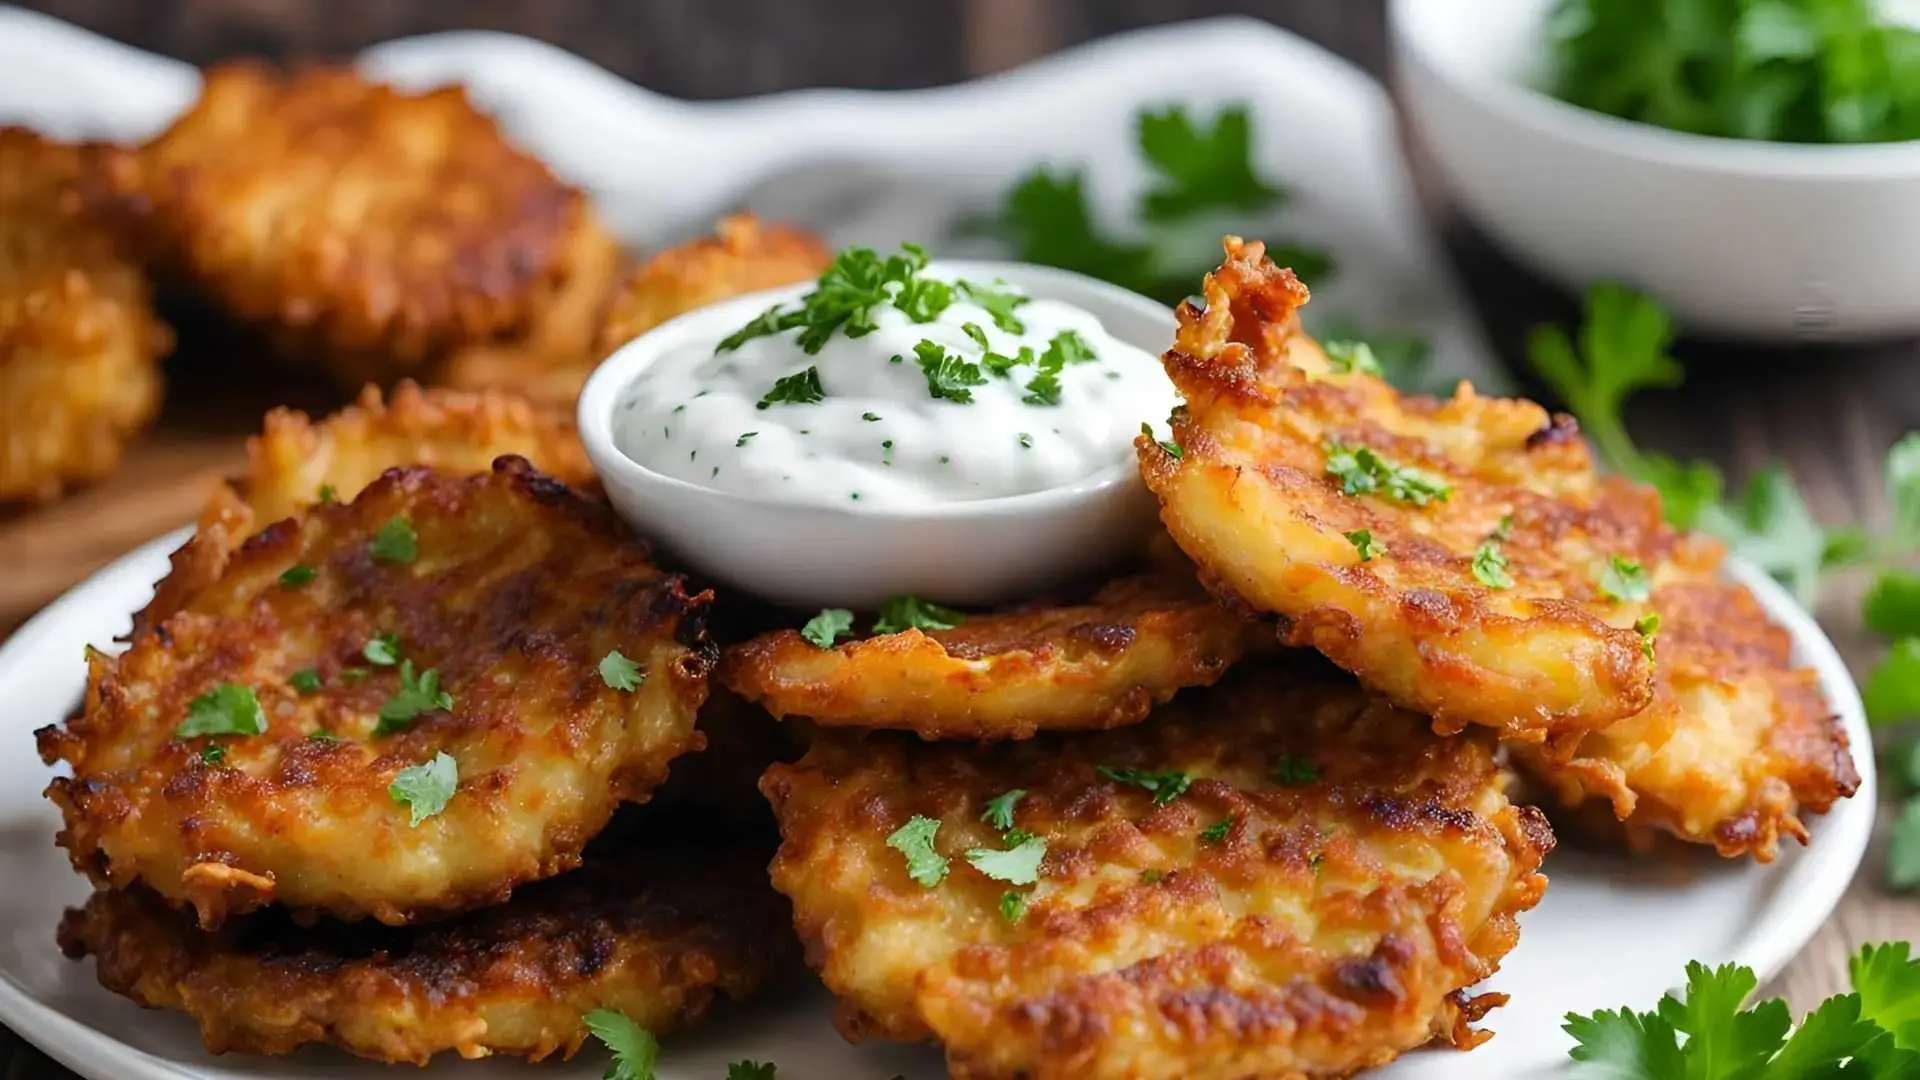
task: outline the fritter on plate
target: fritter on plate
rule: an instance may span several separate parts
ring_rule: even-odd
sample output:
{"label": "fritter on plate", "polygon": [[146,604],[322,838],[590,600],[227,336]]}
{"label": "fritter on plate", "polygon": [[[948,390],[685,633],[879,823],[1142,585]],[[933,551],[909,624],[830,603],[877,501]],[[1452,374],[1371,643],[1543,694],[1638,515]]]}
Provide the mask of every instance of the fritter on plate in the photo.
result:
{"label": "fritter on plate", "polygon": [[848,1038],[938,1039],[956,1078],[1225,1080],[1256,1076],[1344,1076],[1435,1040],[1469,1048],[1483,1038],[1469,1024],[1499,998],[1465,996],[1517,942],[1516,915],[1537,903],[1546,884],[1538,869],[1553,840],[1542,815],[1505,799],[1491,732],[1437,738],[1424,721],[1319,666],[1243,667],[1215,687],[1185,693],[1144,722],[1118,731],[979,746],[928,742],[890,733],[822,733],[800,763],[773,767],[762,781],[785,839],[771,870],[775,886],[790,897],[809,961],[841,1000],[839,1027]]}
{"label": "fritter on plate", "polygon": [[152,311],[147,282],[107,229],[80,214],[71,188],[86,168],[81,148],[53,143],[28,130],[0,126],[0,502],[53,499],[69,485],[103,477],[118,465],[126,442],[156,415],[163,392],[159,359],[172,347],[171,333]]}
{"label": "fritter on plate", "polygon": [[296,355],[316,360],[348,385],[391,380],[457,348],[523,329],[565,284],[567,243],[589,210],[582,194],[559,181],[545,165],[511,145],[457,86],[415,93],[372,82],[348,68],[319,67],[284,73],[249,63],[209,69],[199,101],[151,143],[116,158],[107,186],[143,229],[158,265]]}
{"label": "fritter on plate", "polygon": [[[1658,585],[1648,603],[1661,617],[1655,647],[1658,664],[1653,704],[1641,713],[1583,738],[1569,761],[1557,761],[1537,747],[1515,747],[1514,762],[1571,808],[1593,799],[1624,822],[1628,843],[1645,848],[1657,832],[1716,847],[1725,856],[1748,854],[1770,862],[1783,835],[1807,842],[1802,813],[1825,813],[1837,799],[1852,796],[1859,782],[1843,726],[1822,694],[1815,672],[1793,665],[1791,633],[1774,623],[1745,587],[1721,579],[1717,562]],[[1657,499],[1646,493],[1642,512],[1659,514]]]}
{"label": "fritter on plate", "polygon": [[1271,631],[1221,608],[1196,585],[1188,568],[1124,578],[1106,585],[1083,603],[1060,606],[1036,605],[1007,612],[968,616],[951,629],[878,634],[822,648],[792,629],[773,631],[727,651],[720,674],[728,687],[779,717],[802,716],[822,726],[902,729],[930,738],[1029,738],[1038,731],[1111,728],[1136,722],[1183,688],[1213,683],[1248,651],[1271,639]]}
{"label": "fritter on plate", "polygon": [[[833,257],[822,239],[797,227],[761,223],[750,213],[722,219],[712,236],[702,236],[659,252],[610,289],[593,312],[598,321],[591,342],[572,352],[571,322],[561,347],[526,349],[507,347],[475,348],[454,356],[439,376],[443,383],[464,388],[497,387],[514,390],[536,401],[570,407],[597,363],[632,338],[673,317],[738,295],[817,278]],[[585,295],[574,298],[584,312]]]}
{"label": "fritter on plate", "polygon": [[1619,573],[1643,572],[1660,581],[1665,563],[1698,564],[1711,544],[1675,535],[1654,515],[1616,513],[1618,480],[1600,480],[1570,418],[1552,416],[1531,401],[1482,398],[1463,382],[1449,400],[1401,395],[1367,368],[1365,352],[1326,354],[1300,330],[1297,313],[1308,292],[1289,271],[1275,267],[1260,244],[1228,238],[1226,262],[1205,281],[1205,306],[1183,303],[1176,341],[1163,363],[1187,402],[1174,416],[1172,450],[1144,436],[1137,444],[1143,471],[1171,533],[1219,593],[1281,615],[1284,642],[1314,647],[1399,703],[1432,716],[1442,733],[1481,723],[1518,742],[1548,741],[1562,754],[1579,735],[1635,713],[1652,701],[1655,662],[1647,646],[1647,605],[1616,586]]}
{"label": "fritter on plate", "polygon": [[[123,655],[94,653],[82,716],[38,733],[43,758],[73,766],[47,790],[66,818],[61,840],[79,869],[103,886],[148,885],[174,904],[194,906],[204,927],[274,901],[305,912],[399,923],[503,900],[513,887],[569,869],[621,801],[644,801],[676,757],[703,745],[694,725],[713,658],[701,630],[709,595],[688,596],[679,577],[663,573],[610,512],[510,456],[481,476],[449,476],[421,467],[391,470],[349,503],[326,504],[267,528],[234,551],[177,557],[174,574],[201,576],[158,590],[174,607],[148,612]],[[400,805],[408,782],[429,793]]]}
{"label": "fritter on plate", "polygon": [[145,889],[99,892],[63,919],[58,939],[69,957],[98,956],[98,977],[105,987],[145,1006],[182,1010],[198,1023],[209,1051],[286,1054],[305,1044],[326,1043],[375,1060],[421,1064],[448,1049],[470,1059],[493,1054],[570,1057],[588,1036],[580,1017],[593,1009],[615,1009],[655,1034],[685,1029],[701,1020],[718,992],[742,1000],[766,988],[791,952],[786,904],[768,887],[760,859],[728,853],[596,848],[582,869],[522,889],[506,904],[418,928],[326,922],[302,928],[278,909],[247,915],[209,933]]}

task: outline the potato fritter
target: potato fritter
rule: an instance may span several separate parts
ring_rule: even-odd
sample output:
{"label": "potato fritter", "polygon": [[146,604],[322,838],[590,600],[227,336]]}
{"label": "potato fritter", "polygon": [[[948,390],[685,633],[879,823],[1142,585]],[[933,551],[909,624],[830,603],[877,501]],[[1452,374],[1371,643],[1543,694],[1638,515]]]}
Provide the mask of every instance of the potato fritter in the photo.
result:
{"label": "potato fritter", "polygon": [[1656,642],[1657,667],[1654,703],[1639,714],[1584,737],[1570,760],[1559,763],[1536,747],[1515,747],[1514,762],[1571,808],[1593,799],[1622,820],[1629,845],[1644,849],[1661,832],[1694,843],[1713,845],[1724,857],[1751,854],[1764,863],[1774,858],[1780,837],[1809,840],[1800,813],[1825,813],[1837,799],[1853,796],[1859,782],[1843,726],[1823,696],[1814,671],[1793,666],[1791,634],[1773,622],[1745,587],[1720,579],[1718,565],[1659,583],[1648,603],[1662,618]]}
{"label": "potato fritter", "polygon": [[[80,870],[105,887],[145,883],[173,903],[194,906],[205,928],[273,901],[304,911],[396,923],[500,901],[517,885],[568,870],[621,801],[644,801],[676,757],[703,745],[694,723],[714,657],[702,630],[710,594],[687,595],[681,578],[661,572],[610,511],[509,456],[486,475],[455,477],[420,467],[391,470],[351,502],[323,505],[269,527],[231,553],[191,554],[216,542],[197,535],[173,571],[199,580],[159,590],[176,608],[150,611],[123,655],[92,654],[83,715],[37,733],[43,758],[73,765],[47,792],[66,817],[60,840]],[[401,770],[435,761],[449,754],[459,779],[443,811],[415,822],[389,790]],[[637,665],[637,687],[621,690],[601,665],[616,650]]]}
{"label": "potato fritter", "polygon": [[375,1060],[425,1065],[434,1054],[450,1050],[470,1059],[493,1054],[570,1057],[587,1038],[581,1015],[598,1008],[616,1009],[655,1034],[686,1029],[701,1020],[718,992],[737,1000],[760,993],[781,970],[792,950],[786,903],[768,887],[760,859],[732,854],[666,850],[596,851],[582,869],[522,889],[507,903],[427,926],[403,928],[327,922],[301,928],[278,909],[248,915],[209,933],[144,889],[98,892],[61,921],[59,945],[73,959],[95,955],[100,983],[144,1006],[183,1010],[199,1024],[208,1051],[286,1054],[305,1044],[326,1043]]}
{"label": "potato fritter", "polygon": [[122,253],[110,231],[80,214],[70,189],[85,169],[81,148],[53,143],[26,129],[0,126],[0,502],[53,500],[66,486],[105,476],[119,464],[125,443],[157,414],[163,392],[159,360],[172,346],[172,334],[153,312],[146,278]]}
{"label": "potato fritter", "polygon": [[161,266],[301,358],[313,358],[349,386],[416,372],[451,349],[523,328],[564,283],[566,244],[588,209],[583,194],[559,181],[544,164],[509,144],[457,86],[413,94],[368,80],[348,68],[320,67],[284,73],[250,63],[209,69],[199,102],[150,143],[117,158],[109,186],[134,211]]}
{"label": "potato fritter", "polygon": [[823,726],[901,729],[929,738],[1024,739],[1044,730],[1105,729],[1137,722],[1182,688],[1213,683],[1247,652],[1271,638],[1271,631],[1220,608],[1194,583],[1190,570],[1140,575],[1111,582],[1082,604],[1031,607],[968,617],[953,629],[880,634],[821,649],[792,629],[774,631],[728,650],[720,672],[725,685],[779,717],[800,716]]}
{"label": "potato fritter", "polygon": [[1266,257],[1263,245],[1228,238],[1226,262],[1206,279],[1204,307],[1183,303],[1176,343],[1163,362],[1187,402],[1172,418],[1177,454],[1144,437],[1136,443],[1146,482],[1159,498],[1167,528],[1218,591],[1282,616],[1282,640],[1316,648],[1401,704],[1432,716],[1443,734],[1477,722],[1519,742],[1548,741],[1563,754],[1578,735],[1640,711],[1652,698],[1653,661],[1636,626],[1647,606],[1608,595],[1607,576],[1617,558],[1658,577],[1662,563],[1692,564],[1710,557],[1711,542],[1676,536],[1655,514],[1614,514],[1623,499],[1602,496],[1625,482],[1599,479],[1570,418],[1554,417],[1530,401],[1481,398],[1464,382],[1449,400],[1407,396],[1352,363],[1335,363],[1300,330],[1296,309],[1308,299],[1305,287]]}
{"label": "potato fritter", "polygon": [[[1517,942],[1516,914],[1534,906],[1546,886],[1538,869],[1553,840],[1540,812],[1505,799],[1491,732],[1436,738],[1426,723],[1325,668],[1242,667],[1217,686],[1183,694],[1143,723],[1112,732],[973,746],[882,734],[823,733],[799,764],[773,767],[762,781],[785,838],[771,869],[775,886],[790,897],[809,961],[841,1000],[839,1027],[846,1037],[941,1041],[955,1078],[1236,1080],[1253,1076],[1343,1076],[1437,1039],[1467,1048],[1482,1039],[1468,1024],[1496,1000],[1464,997]],[[1007,851],[1044,842],[1031,887]],[[944,865],[906,854],[936,821],[930,845]]]}

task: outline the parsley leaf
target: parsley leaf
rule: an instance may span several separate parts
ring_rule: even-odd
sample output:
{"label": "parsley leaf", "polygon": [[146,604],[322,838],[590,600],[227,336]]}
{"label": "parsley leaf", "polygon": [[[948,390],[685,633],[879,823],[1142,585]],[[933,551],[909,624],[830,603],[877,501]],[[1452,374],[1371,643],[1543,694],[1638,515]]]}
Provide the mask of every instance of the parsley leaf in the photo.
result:
{"label": "parsley leaf", "polygon": [[1655,639],[1662,620],[1658,613],[1650,613],[1635,621],[1632,628],[1642,637],[1642,650],[1647,659],[1655,660]]}
{"label": "parsley leaf", "polygon": [[1144,421],[1141,425],[1141,435],[1153,441],[1167,455],[1177,461],[1184,459],[1184,449],[1177,442],[1156,439],[1150,424]]}
{"label": "parsley leaf", "polygon": [[797,328],[796,344],[809,355],[817,354],[836,332],[857,339],[877,329],[873,312],[878,307],[891,302],[917,321],[928,321],[944,308],[941,290],[918,283],[917,275],[928,262],[924,249],[903,243],[901,253],[883,258],[870,248],[850,247],[838,253],[810,292],[802,296],[795,307],[771,307],[717,344],[715,354],[732,351],[753,339]]}
{"label": "parsley leaf", "polygon": [[638,689],[646,680],[646,676],[639,665],[616,649],[605,655],[599,663],[599,674],[604,684],[617,691],[631,693]]}
{"label": "parsley leaf", "polygon": [[453,709],[453,701],[450,694],[440,689],[438,669],[429,669],[416,675],[412,660],[403,660],[400,665],[399,689],[380,707],[374,735],[386,735],[403,729],[422,712]]}
{"label": "parsley leaf", "polygon": [[1353,447],[1334,442],[1327,445],[1326,472],[1340,481],[1344,495],[1353,495],[1383,492],[1391,498],[1422,508],[1436,501],[1447,501],[1453,492],[1450,484],[1389,461],[1366,446]]}
{"label": "parsley leaf", "polygon": [[1471,569],[1474,577],[1483,584],[1492,589],[1508,589],[1514,587],[1515,582],[1509,571],[1509,561],[1495,540],[1489,539],[1479,545],[1471,559]]}
{"label": "parsley leaf", "polygon": [[1908,637],[1896,641],[1888,653],[1871,671],[1860,690],[1869,721],[1876,725],[1896,723],[1920,717],[1920,638]]}
{"label": "parsley leaf", "polygon": [[1029,902],[1029,895],[1013,890],[1005,891],[1000,900],[1000,911],[1004,919],[1010,924],[1017,924],[1024,918]]}
{"label": "parsley leaf", "polygon": [[1166,299],[1153,288],[1157,273],[1151,245],[1114,240],[1104,235],[1092,216],[1083,174],[1075,169],[1056,172],[1042,166],[1027,174],[1006,193],[995,226],[1006,234],[1016,259],[1078,272]]}
{"label": "parsley leaf", "polygon": [[821,383],[817,366],[810,366],[803,371],[777,379],[772,387],[757,404],[757,408],[763,410],[780,403],[799,404],[817,403],[824,400],[825,394]]}
{"label": "parsley leaf", "polygon": [[1879,575],[1873,583],[1864,601],[1862,616],[1867,627],[1877,633],[1892,638],[1920,636],[1920,574],[1902,570],[1890,570]]}
{"label": "parsley leaf", "polygon": [[953,629],[965,619],[961,613],[913,596],[899,596],[888,599],[883,605],[873,628],[874,634],[893,634],[912,629],[935,631]]}
{"label": "parsley leaf", "polygon": [[1680,385],[1684,372],[1667,351],[1675,335],[1671,318],[1648,296],[1619,285],[1604,283],[1592,286],[1586,293],[1578,351],[1562,329],[1552,326],[1535,327],[1526,346],[1532,368],[1573,411],[1588,436],[1615,468],[1636,476],[1646,475],[1644,461],[1625,429],[1622,417],[1624,401],[1639,388],[1671,388]]}
{"label": "parsley leaf", "polygon": [[853,621],[853,614],[847,609],[831,608],[821,610],[802,627],[800,634],[804,640],[820,649],[830,649],[839,638],[850,633]]}
{"label": "parsley leaf", "polygon": [[202,763],[210,765],[220,763],[227,755],[227,750],[223,745],[216,743],[208,743],[201,748],[200,759]]}
{"label": "parsley leaf", "polygon": [[1860,997],[1862,1016],[1891,1034],[1898,1045],[1908,1050],[1920,1050],[1920,957],[1911,957],[1911,943],[1902,941],[1867,947],[1850,961],[1849,969],[1854,988]]}
{"label": "parsley leaf", "polygon": [[1827,557],[1828,535],[1812,514],[1784,468],[1769,466],[1753,475],[1742,498],[1730,504],[1708,506],[1701,512],[1699,524],[1704,530],[1726,541],[1737,553],[1754,562],[1790,588],[1805,605],[1811,602]]}
{"label": "parsley leaf", "polygon": [[1068,330],[1054,336],[1038,360],[1036,373],[1027,384],[1023,403],[1035,405],[1059,405],[1061,390],[1059,375],[1068,365],[1089,362],[1095,359],[1094,351],[1076,332]]}
{"label": "parsley leaf", "polygon": [[1147,770],[1135,768],[1097,765],[1096,772],[1101,776],[1117,782],[1142,788],[1152,794],[1154,805],[1165,805],[1186,792],[1193,779],[1187,772],[1176,770]]}
{"label": "parsley leaf", "polygon": [[980,820],[1003,832],[1013,827],[1015,806],[1027,793],[1025,789],[1013,788],[987,801],[985,808],[980,816]]}
{"label": "parsley leaf", "polygon": [[430,761],[401,769],[389,786],[389,794],[395,803],[407,806],[410,811],[410,826],[417,828],[421,822],[440,813],[454,795],[458,782],[457,760],[443,751],[436,754]]}
{"label": "parsley leaf", "polygon": [[922,324],[934,321],[953,303],[953,287],[943,281],[931,278],[911,277],[904,281],[894,296],[894,307],[907,314],[913,322]]}
{"label": "parsley leaf", "polygon": [[[914,348],[916,359],[926,379],[929,396],[937,400],[946,400],[961,404],[970,404],[974,400],[970,387],[986,385],[988,381],[978,364],[965,360],[956,353],[950,353],[942,345],[929,339],[922,339]],[[902,358],[895,357],[896,363]]]}
{"label": "parsley leaf", "polygon": [[283,587],[293,588],[302,586],[311,582],[317,577],[317,571],[314,567],[304,564],[296,564],[281,573],[278,580]]}
{"label": "parsley leaf", "polygon": [[290,675],[287,680],[288,684],[301,694],[309,694],[317,692],[324,686],[324,680],[316,668],[309,667],[297,670]]}
{"label": "parsley leaf", "polygon": [[735,447],[738,448],[746,446],[748,442],[759,434],[759,431],[751,431],[741,434],[736,440]]}
{"label": "parsley leaf", "polygon": [[1384,378],[1384,372],[1372,348],[1367,342],[1351,340],[1329,340],[1320,344],[1334,372],[1343,374],[1358,373]]}
{"label": "parsley leaf", "polygon": [[1199,841],[1204,844],[1217,844],[1223,842],[1231,830],[1235,820],[1231,818],[1225,818],[1200,831],[1198,835]]}
{"label": "parsley leaf", "polygon": [[176,727],[174,734],[182,739],[210,735],[255,735],[266,731],[266,719],[252,688],[244,684],[222,683],[197,696],[190,702],[185,719]]}
{"label": "parsley leaf", "polygon": [[404,516],[395,516],[386,522],[376,533],[369,547],[369,554],[377,561],[396,563],[412,563],[418,556],[418,536]]}
{"label": "parsley leaf", "polygon": [[1243,104],[1221,108],[1210,127],[1199,126],[1177,105],[1158,111],[1143,110],[1139,115],[1137,134],[1140,151],[1160,180],[1142,196],[1141,213],[1147,221],[1162,222],[1183,220],[1214,209],[1254,212],[1280,204],[1285,196],[1254,173],[1252,165],[1251,126],[1248,109]]}
{"label": "parsley leaf", "polygon": [[726,1080],[777,1080],[777,1069],[773,1063],[759,1063],[749,1059],[729,1064]]}
{"label": "parsley leaf", "polygon": [[920,885],[931,888],[943,881],[948,869],[948,860],[938,853],[933,842],[940,826],[939,820],[915,814],[908,822],[887,837],[886,844],[902,853],[906,860],[909,877]]}
{"label": "parsley leaf", "polygon": [[1920,798],[1910,798],[1893,828],[1888,855],[1888,884],[1893,888],[1902,891],[1920,889]]}
{"label": "parsley leaf", "polygon": [[967,299],[987,312],[996,327],[1004,332],[1017,334],[1025,332],[1025,324],[1015,313],[1016,309],[1029,302],[1031,298],[999,280],[988,286],[961,279],[957,285]]}
{"label": "parsley leaf", "polygon": [[1598,582],[1598,588],[1603,595],[1613,600],[1623,602],[1641,602],[1647,600],[1652,592],[1648,575],[1640,562],[1616,555],[1611,557]]}
{"label": "parsley leaf", "polygon": [[1295,787],[1311,783],[1319,777],[1319,769],[1311,760],[1291,755],[1281,755],[1277,760],[1272,771],[1273,779],[1282,786]]}
{"label": "parsley leaf", "polygon": [[614,1058],[603,1075],[603,1080],[655,1080],[655,1067],[659,1051],[658,1039],[618,1011],[598,1009],[583,1015],[582,1022],[595,1037],[612,1052]]}
{"label": "parsley leaf", "polygon": [[367,642],[362,651],[362,655],[368,662],[381,666],[391,666],[399,662],[400,640],[396,631],[375,636]]}
{"label": "parsley leaf", "polygon": [[1046,841],[1038,836],[1027,834],[1020,837],[1017,842],[1009,835],[1009,847],[1004,850],[977,848],[965,852],[968,862],[981,872],[989,877],[1015,885],[1029,885],[1038,880],[1038,871],[1047,849]]}
{"label": "parsley leaf", "polygon": [[338,501],[337,488],[331,483],[322,483],[317,490],[317,498],[320,505],[331,505]]}
{"label": "parsley leaf", "polygon": [[1369,561],[1373,558],[1385,555],[1387,551],[1386,546],[1374,540],[1369,529],[1358,529],[1343,534],[1354,546],[1361,562]]}

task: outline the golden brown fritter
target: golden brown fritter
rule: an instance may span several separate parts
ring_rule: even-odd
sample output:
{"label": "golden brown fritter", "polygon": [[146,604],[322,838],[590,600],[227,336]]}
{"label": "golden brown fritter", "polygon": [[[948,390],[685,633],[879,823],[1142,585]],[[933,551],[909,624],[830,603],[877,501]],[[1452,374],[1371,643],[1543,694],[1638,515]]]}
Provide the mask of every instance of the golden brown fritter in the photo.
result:
{"label": "golden brown fritter", "polygon": [[1628,844],[1644,849],[1658,832],[1716,847],[1723,856],[1751,855],[1770,862],[1783,834],[1805,843],[1809,837],[1800,814],[1826,812],[1837,799],[1852,796],[1859,783],[1843,726],[1821,692],[1815,672],[1793,666],[1791,634],[1773,622],[1744,586],[1721,580],[1717,564],[1659,585],[1648,605],[1660,614],[1654,703],[1643,712],[1583,738],[1570,761],[1558,762],[1535,747],[1515,747],[1514,761],[1571,808],[1594,799],[1623,820]]}
{"label": "golden brown fritter", "polygon": [[791,952],[786,905],[769,887],[759,858],[668,849],[597,850],[582,869],[525,888],[504,904],[422,927],[398,928],[327,922],[301,928],[278,909],[248,915],[209,933],[144,889],[100,892],[61,921],[59,943],[69,957],[97,956],[100,983],[142,1005],[182,1010],[199,1023],[208,1051],[286,1054],[305,1044],[326,1043],[375,1060],[421,1064],[444,1050],[472,1059],[491,1054],[570,1057],[587,1038],[581,1015],[602,1008],[617,1010],[655,1034],[685,1029],[701,1020],[718,992],[737,1000],[759,993],[775,978]]}
{"label": "golden brown fritter", "polygon": [[1111,728],[1137,722],[1182,688],[1212,683],[1247,652],[1271,640],[1271,631],[1220,608],[1194,583],[1190,569],[1119,579],[1081,603],[1061,606],[1037,605],[1001,613],[970,616],[953,629],[924,632],[914,629],[862,638],[822,650],[791,629],[771,632],[727,651],[720,675],[727,686],[778,717],[801,716],[823,726],[901,729],[930,738],[1029,738],[1039,731]]}
{"label": "golden brown fritter", "polygon": [[28,130],[0,126],[0,502],[55,499],[66,486],[105,476],[118,465],[126,442],[156,415],[163,394],[159,360],[172,346],[172,334],[153,312],[147,282],[107,229],[80,214],[71,189],[85,169],[82,149],[51,142]]}
{"label": "golden brown fritter", "polygon": [[1205,307],[1183,303],[1175,346],[1163,360],[1187,404],[1173,418],[1175,454],[1144,437],[1137,444],[1146,483],[1158,495],[1169,531],[1218,591],[1282,616],[1282,640],[1316,648],[1401,704],[1432,716],[1442,733],[1481,723],[1518,742],[1546,741],[1563,754],[1578,735],[1637,712],[1651,700],[1654,663],[1636,626],[1648,608],[1608,596],[1602,584],[1614,558],[1636,561],[1657,579],[1668,561],[1685,568],[1719,557],[1712,542],[1677,536],[1654,513],[1622,513],[1624,481],[1599,479],[1569,417],[1553,417],[1531,401],[1481,398],[1464,382],[1449,400],[1402,396],[1381,378],[1334,363],[1300,330],[1296,311],[1308,295],[1291,272],[1274,267],[1261,245],[1228,238],[1226,261],[1205,282]]}
{"label": "golden brown fritter", "polygon": [[[644,801],[676,757],[703,745],[694,725],[713,658],[701,630],[709,595],[688,596],[679,577],[662,573],[610,512],[510,456],[482,476],[445,476],[423,467],[391,470],[349,503],[324,505],[265,529],[229,555],[202,534],[176,562],[175,575],[199,575],[194,585],[161,588],[166,607],[147,612],[130,647],[117,658],[94,652],[82,716],[38,733],[43,758],[73,765],[47,792],[66,817],[61,840],[77,867],[105,887],[143,882],[177,905],[193,905],[206,928],[265,904],[393,923],[500,901],[515,886],[569,869],[621,801]],[[455,761],[459,784],[442,812],[415,823],[388,790],[402,769],[427,764],[443,752]],[[181,737],[182,722],[209,709],[215,717],[264,718],[264,733]],[[608,684],[600,664],[615,649],[637,664],[645,681],[630,694]]]}
{"label": "golden brown fritter", "polygon": [[[831,252],[819,237],[793,226],[760,223],[752,214],[739,214],[720,221],[713,236],[702,236],[659,252],[599,296],[591,341],[575,351],[571,320],[564,335],[538,348],[473,348],[454,357],[438,376],[441,382],[463,388],[498,387],[513,390],[541,403],[571,407],[597,363],[632,338],[673,317],[738,295],[816,278],[831,261]],[[571,300],[583,313],[589,303],[584,292]]]}
{"label": "golden brown fritter", "polygon": [[585,380],[604,355],[596,347],[606,314],[617,296],[616,285],[627,263],[617,242],[589,212],[578,222],[562,256],[568,270],[561,291],[536,313],[529,328],[502,340],[469,345],[454,352],[434,376],[436,381],[450,386],[473,389],[497,388],[517,393],[544,406],[571,411]]}
{"label": "golden brown fritter", "polygon": [[[1516,914],[1536,904],[1546,884],[1538,869],[1553,840],[1541,814],[1505,799],[1491,732],[1437,738],[1422,718],[1392,707],[1328,668],[1245,665],[1215,687],[1185,693],[1144,722],[1118,731],[979,746],[926,742],[894,734],[823,733],[799,764],[773,767],[763,781],[785,839],[771,869],[775,886],[790,897],[809,962],[841,1000],[839,1026],[846,1037],[941,1041],[956,1078],[1235,1080],[1255,1076],[1343,1076],[1437,1039],[1469,1047],[1482,1038],[1467,1025],[1493,1001],[1468,1002],[1463,991],[1491,973],[1517,940]],[[1046,844],[1031,887],[975,867],[973,857],[1023,843],[986,819],[989,800],[1017,791],[1009,823]],[[931,845],[946,862],[944,877],[931,887],[911,877],[907,857],[887,840],[918,817],[939,822]]]}
{"label": "golden brown fritter", "polygon": [[512,394],[427,389],[404,379],[387,398],[374,386],[365,387],[355,403],[316,422],[298,410],[277,407],[265,416],[262,433],[248,440],[248,471],[221,488],[202,517],[202,528],[240,520],[244,528],[237,539],[328,498],[348,502],[389,468],[418,464],[453,473],[486,473],[498,457],[517,454],[564,483],[584,487],[595,481],[570,415],[534,405]]}
{"label": "golden brown fritter", "polygon": [[209,69],[198,103],[148,145],[117,157],[107,185],[142,226],[160,265],[297,356],[313,358],[351,387],[412,373],[451,349],[522,329],[565,283],[567,241],[588,211],[583,194],[561,183],[542,163],[509,144],[457,86],[413,94],[370,81],[348,68],[317,68],[283,73],[250,63]]}

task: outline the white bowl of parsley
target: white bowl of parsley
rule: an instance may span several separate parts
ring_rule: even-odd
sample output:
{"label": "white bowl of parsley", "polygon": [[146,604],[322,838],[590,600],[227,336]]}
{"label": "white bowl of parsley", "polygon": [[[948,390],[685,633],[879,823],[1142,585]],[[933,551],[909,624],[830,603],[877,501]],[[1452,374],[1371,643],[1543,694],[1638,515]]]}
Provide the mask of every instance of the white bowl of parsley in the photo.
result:
{"label": "white bowl of parsley", "polygon": [[1601,279],[1633,284],[1656,295],[1689,329],[1715,336],[1768,341],[1865,338],[1920,332],[1920,35],[1871,0],[1391,0],[1399,96],[1464,212],[1514,258],[1576,290]]}

